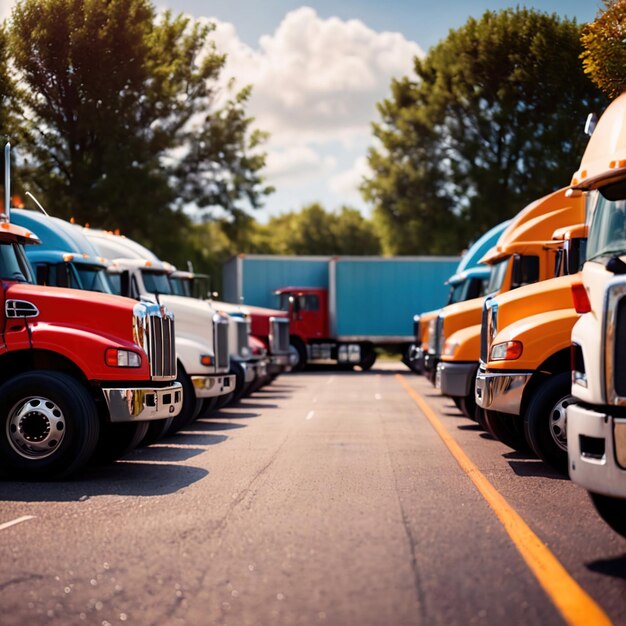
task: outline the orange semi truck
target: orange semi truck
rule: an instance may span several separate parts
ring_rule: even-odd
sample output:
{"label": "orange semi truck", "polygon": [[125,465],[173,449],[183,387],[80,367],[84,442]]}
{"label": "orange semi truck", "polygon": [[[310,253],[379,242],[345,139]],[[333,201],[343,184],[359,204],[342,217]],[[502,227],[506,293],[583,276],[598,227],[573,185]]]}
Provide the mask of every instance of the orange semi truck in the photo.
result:
{"label": "orange semi truck", "polygon": [[476,380],[476,403],[484,412],[485,423],[489,431],[505,444],[515,449],[531,448],[537,456],[562,473],[567,473],[566,409],[571,400],[570,365],[570,339],[572,328],[578,318],[571,296],[571,284],[580,281],[579,270],[583,260],[586,243],[586,228],[584,224],[557,230],[552,239],[563,246],[557,253],[554,278],[487,299],[484,304],[481,331],[481,346],[480,365]]}
{"label": "orange semi truck", "polygon": [[[584,202],[579,198],[566,198],[566,187],[539,199],[529,205],[516,216],[502,234],[497,244],[482,260],[491,266],[491,275],[487,290],[490,295],[501,294],[520,287],[554,277],[558,243],[552,241],[553,232],[561,227],[582,222],[584,218]],[[437,365],[436,385],[443,394],[455,398],[455,402],[468,417],[475,418],[475,380],[479,365],[481,322],[484,297],[443,308],[437,319],[435,344],[438,348],[439,358]]]}

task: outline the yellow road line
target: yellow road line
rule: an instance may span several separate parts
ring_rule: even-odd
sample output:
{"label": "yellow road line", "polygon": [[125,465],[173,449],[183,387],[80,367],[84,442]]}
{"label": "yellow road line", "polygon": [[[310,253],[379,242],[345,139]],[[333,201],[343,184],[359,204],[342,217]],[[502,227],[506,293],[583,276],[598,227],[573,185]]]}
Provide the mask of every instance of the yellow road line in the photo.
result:
{"label": "yellow road line", "polygon": [[559,561],[480,471],[446,430],[436,414],[421,396],[409,384],[401,374],[394,375],[415,402],[443,441],[460,466],[472,481],[497,516],[525,561],[547,594],[568,624],[575,626],[607,626],[613,624],[606,614],[569,574]]}

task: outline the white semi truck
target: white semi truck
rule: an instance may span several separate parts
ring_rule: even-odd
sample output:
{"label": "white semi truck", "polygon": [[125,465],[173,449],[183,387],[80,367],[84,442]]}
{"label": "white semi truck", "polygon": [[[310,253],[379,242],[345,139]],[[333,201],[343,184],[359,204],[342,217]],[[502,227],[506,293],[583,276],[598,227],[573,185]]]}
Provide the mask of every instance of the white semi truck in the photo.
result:
{"label": "white semi truck", "polygon": [[567,407],[567,430],[569,473],[572,480],[587,489],[599,514],[617,532],[626,537],[626,126],[626,94],[622,94],[608,107],[593,131],[578,171],[574,174],[571,185],[571,194],[587,193],[587,221],[589,228],[586,259],[582,272],[582,284],[575,284],[572,289],[576,310],[582,314],[572,331],[572,393],[576,402]]}

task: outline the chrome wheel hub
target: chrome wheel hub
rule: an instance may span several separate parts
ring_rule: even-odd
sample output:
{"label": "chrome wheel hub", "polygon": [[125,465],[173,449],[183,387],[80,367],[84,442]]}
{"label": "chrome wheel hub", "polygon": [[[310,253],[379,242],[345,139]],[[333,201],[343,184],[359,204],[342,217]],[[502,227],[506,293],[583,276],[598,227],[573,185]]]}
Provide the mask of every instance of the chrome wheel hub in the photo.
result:
{"label": "chrome wheel hub", "polygon": [[566,429],[567,421],[566,407],[572,402],[573,398],[572,396],[567,396],[558,401],[553,408],[550,417],[550,433],[554,441],[558,447],[567,452],[567,433]]}
{"label": "chrome wheel hub", "polygon": [[59,407],[49,399],[41,397],[31,397],[17,403],[11,410],[7,422],[7,433],[9,442],[15,451],[22,457],[33,460],[46,458],[54,453],[60,447],[65,435],[65,418]]}

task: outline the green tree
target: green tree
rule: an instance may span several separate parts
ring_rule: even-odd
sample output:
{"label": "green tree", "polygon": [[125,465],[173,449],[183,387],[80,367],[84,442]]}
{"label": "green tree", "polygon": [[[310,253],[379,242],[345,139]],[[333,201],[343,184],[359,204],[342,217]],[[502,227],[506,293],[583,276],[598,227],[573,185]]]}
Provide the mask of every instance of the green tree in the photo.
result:
{"label": "green tree", "polygon": [[595,84],[611,98],[616,97],[626,90],[626,2],[622,0],[604,0],[605,9],[599,12],[595,20],[584,27],[581,38],[582,44],[584,49],[581,55],[584,70]]}
{"label": "green tree", "polygon": [[566,184],[571,170],[587,143],[581,128],[589,111],[601,108],[604,98],[586,77],[580,65],[580,27],[573,21],[526,9],[486,12],[481,19],[471,19],[430,50],[424,59],[415,59],[415,77],[393,80],[391,97],[378,105],[382,121],[373,125],[374,134],[382,146],[369,151],[369,163],[373,173],[362,187],[364,195],[374,206],[374,215],[383,237],[385,253],[454,253],[495,224],[515,214],[529,202]]}
{"label": "green tree", "polygon": [[370,221],[366,220],[357,210],[343,206],[338,213],[327,212],[318,202],[303,207],[301,211],[293,211],[270,219],[266,227],[271,234],[270,243],[274,253],[289,255],[374,255],[380,253],[380,242]]}
{"label": "green tree", "polygon": [[[21,0],[13,10],[10,25],[11,51],[24,88],[20,93],[29,127],[21,149],[29,155],[30,166],[23,174],[54,214],[98,226],[119,227],[129,236],[140,240],[159,253],[177,242],[190,223],[180,208],[191,200],[200,179],[216,192],[199,196],[202,207],[221,202],[227,187],[229,203],[223,208],[234,211],[238,200],[255,205],[266,191],[258,173],[264,163],[264,155],[247,156],[258,149],[260,138],[250,133],[251,120],[244,113],[247,91],[216,108],[214,88],[225,58],[210,45],[211,28],[167,12],[158,17],[150,0]],[[228,141],[199,151],[208,139]]]}

